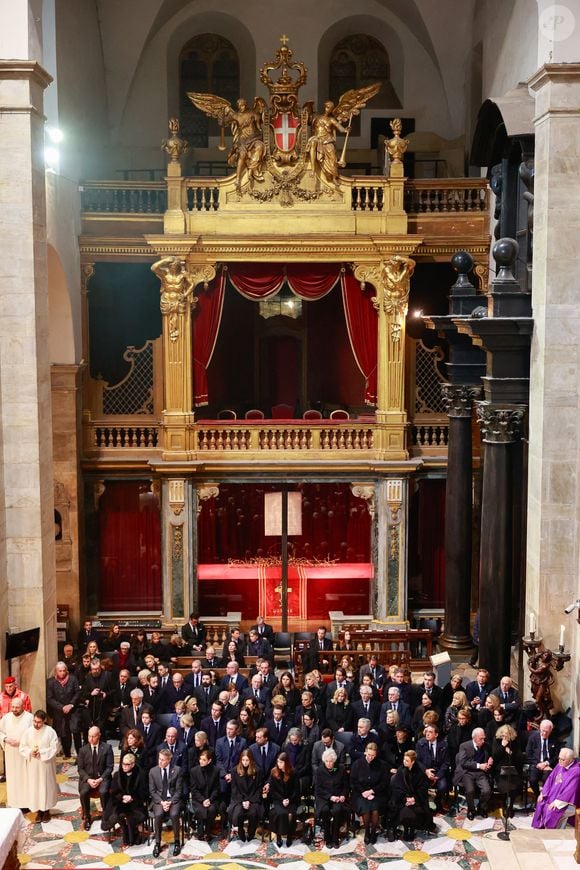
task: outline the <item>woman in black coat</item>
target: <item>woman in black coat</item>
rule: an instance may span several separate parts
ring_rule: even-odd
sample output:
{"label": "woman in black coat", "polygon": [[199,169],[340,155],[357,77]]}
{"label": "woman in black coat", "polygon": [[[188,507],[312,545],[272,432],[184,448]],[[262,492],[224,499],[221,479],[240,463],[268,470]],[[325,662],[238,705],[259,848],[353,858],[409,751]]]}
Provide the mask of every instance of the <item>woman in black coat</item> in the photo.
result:
{"label": "woman in black coat", "polygon": [[299,728],[294,727],[289,730],[287,738],[282,746],[282,750],[288,757],[290,765],[299,781],[302,794],[305,794],[309,788],[312,776],[312,769],[311,760],[312,748],[310,744],[304,743],[301,732]]}
{"label": "woman in black coat", "polygon": [[299,689],[296,686],[292,674],[288,671],[283,671],[280,676],[279,681],[272,691],[272,698],[280,694],[286,701],[286,714],[290,719],[294,719],[297,707],[301,704],[301,697]]}
{"label": "woman in black coat", "polygon": [[300,799],[299,779],[292,769],[288,755],[281,751],[270,774],[268,795],[270,802],[270,810],[269,815],[271,830],[276,832],[278,848],[282,846],[282,836],[286,834],[286,846],[291,847],[296,827],[296,815]]}
{"label": "woman in black coat", "polygon": [[113,776],[110,796],[103,813],[102,828],[107,831],[116,824],[120,824],[122,831],[124,845],[137,845],[142,841],[137,827],[142,824],[147,817],[146,804],[148,796],[148,789],[145,774],[138,766],[132,753],[128,753],[122,756],[120,768]]}
{"label": "woman in black coat", "polygon": [[364,844],[376,843],[380,815],[386,807],[389,791],[390,775],[386,763],[377,757],[378,745],[372,742],[367,744],[363,757],[356,760],[351,769],[351,779],[352,801],[355,812],[361,816],[365,827]]}
{"label": "woman in black coat", "polygon": [[[262,777],[249,750],[245,749],[241,753],[239,763],[232,774],[231,785],[231,799],[229,809],[230,821],[233,827],[237,827],[239,839],[243,842],[252,840],[263,811],[262,786]],[[244,824],[247,819],[247,836],[244,828]]]}
{"label": "woman in black coat", "polygon": [[391,797],[392,805],[395,811],[395,825],[402,823],[404,829],[403,840],[413,840],[416,827],[432,833],[436,831],[428,799],[429,781],[421,768],[416,762],[417,757],[414,750],[410,750],[405,753],[403,760],[403,766],[398,769],[391,782]]}
{"label": "woman in black coat", "polygon": [[322,764],[318,767],[315,779],[315,810],[323,825],[325,842],[328,848],[338,847],[340,839],[340,828],[348,820],[350,809],[348,802],[349,790],[349,779],[344,767],[337,764],[337,756],[334,750],[329,747],[322,755]]}
{"label": "woman in black coat", "polygon": [[245,659],[239,650],[238,646],[234,640],[230,640],[226,648],[224,648],[224,653],[220,661],[220,667],[225,668],[229,662],[233,661],[237,663],[240,668],[245,667]]}
{"label": "woman in black coat", "polygon": [[206,838],[210,843],[212,829],[220,807],[220,782],[219,773],[213,761],[213,752],[210,748],[199,751],[198,764],[190,770],[190,790],[194,815],[198,823],[198,835],[200,839]]}
{"label": "woman in black coat", "polygon": [[499,727],[495,735],[491,753],[493,761],[492,774],[498,791],[505,796],[504,813],[511,818],[514,814],[514,800],[521,791],[523,782],[523,769],[525,758],[519,745],[518,736],[514,728],[507,724]]}
{"label": "woman in black coat", "polygon": [[452,775],[455,768],[455,762],[457,754],[462,743],[471,739],[471,734],[474,726],[471,712],[469,708],[465,708],[457,713],[457,722],[452,725],[447,735],[447,743]]}
{"label": "woman in black coat", "polygon": [[331,701],[327,704],[325,717],[327,727],[331,728],[333,732],[342,731],[353,731],[354,727],[354,718],[351,705],[349,701],[347,692],[345,688],[339,687],[335,691]]}
{"label": "woman in black coat", "polygon": [[405,726],[397,725],[395,732],[395,742],[384,742],[382,749],[382,758],[386,762],[389,772],[394,775],[403,763],[403,759],[406,752],[414,748],[414,743],[409,729]]}
{"label": "woman in black coat", "polygon": [[47,710],[52,719],[53,727],[61,742],[64,756],[69,757],[71,753],[71,746],[73,737],[77,755],[82,745],[81,722],[79,704],[81,697],[81,690],[76,676],[70,673],[65,663],[61,661],[55,667],[54,676],[47,680],[46,696]]}

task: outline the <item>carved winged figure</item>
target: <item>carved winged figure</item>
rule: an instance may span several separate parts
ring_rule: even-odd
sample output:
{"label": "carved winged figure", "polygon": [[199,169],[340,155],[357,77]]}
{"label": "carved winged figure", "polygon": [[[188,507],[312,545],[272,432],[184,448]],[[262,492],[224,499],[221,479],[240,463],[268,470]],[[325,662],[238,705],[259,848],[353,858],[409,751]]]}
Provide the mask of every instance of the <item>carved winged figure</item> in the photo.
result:
{"label": "carved winged figure", "polygon": [[235,110],[226,99],[210,94],[188,92],[187,96],[197,108],[217,120],[221,127],[231,126],[233,139],[232,148],[228,156],[228,165],[236,167],[236,188],[240,193],[246,173],[251,181],[262,181],[265,155],[265,145],[262,135],[263,112],[267,106],[262,98],[256,98],[251,109],[243,98],[238,99]]}
{"label": "carved winged figure", "polygon": [[[308,149],[311,167],[316,177],[317,189],[323,184],[331,188],[338,188],[338,167],[344,161],[339,162],[336,151],[336,136],[337,132],[349,135],[352,119],[381,88],[380,82],[372,85],[358,89],[352,89],[344,93],[336,106],[332,101],[325,101],[322,114],[313,114],[310,121],[312,134],[308,142]],[[342,126],[348,120],[348,127]]]}

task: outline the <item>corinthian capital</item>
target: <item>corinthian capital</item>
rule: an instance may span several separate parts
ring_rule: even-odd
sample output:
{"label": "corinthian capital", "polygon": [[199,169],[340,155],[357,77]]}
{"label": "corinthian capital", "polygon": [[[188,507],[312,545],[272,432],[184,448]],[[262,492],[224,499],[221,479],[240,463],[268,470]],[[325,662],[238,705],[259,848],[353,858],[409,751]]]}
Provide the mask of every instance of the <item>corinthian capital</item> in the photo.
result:
{"label": "corinthian capital", "polygon": [[527,409],[526,405],[496,405],[482,402],[477,404],[477,417],[481,428],[482,436],[485,442],[498,444],[515,442],[521,438],[523,429],[523,422]]}
{"label": "corinthian capital", "polygon": [[479,398],[481,394],[481,387],[465,385],[455,385],[446,383],[441,386],[443,402],[447,413],[449,417],[470,418],[472,413],[472,407],[473,401]]}

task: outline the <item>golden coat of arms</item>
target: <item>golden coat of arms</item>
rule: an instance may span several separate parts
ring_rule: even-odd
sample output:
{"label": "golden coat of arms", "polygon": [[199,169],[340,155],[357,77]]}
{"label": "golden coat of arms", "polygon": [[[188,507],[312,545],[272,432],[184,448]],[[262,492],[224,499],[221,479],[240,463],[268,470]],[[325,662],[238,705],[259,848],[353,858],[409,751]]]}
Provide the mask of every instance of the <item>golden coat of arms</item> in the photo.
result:
{"label": "golden coat of arms", "polygon": [[[227,161],[235,170],[237,196],[248,195],[260,201],[279,199],[282,205],[292,205],[295,199],[312,200],[324,195],[339,196],[339,167],[345,166],[346,147],[352,119],[380,89],[380,83],[348,91],[342,95],[337,105],[330,101],[325,102],[322,113],[316,114],[312,100],[299,106],[298,93],[307,80],[307,68],[300,62],[295,62],[286,36],[282,36],[275,60],[264,64],[260,70],[260,80],[269,89],[270,103],[258,96],[250,107],[241,97],[234,108],[226,99],[211,94],[187,93],[195,106],[218,121],[222,132],[222,147],[225,148],[224,128],[230,126],[232,134],[232,146]],[[344,145],[339,159],[336,149],[337,132],[345,135]],[[271,73],[279,73],[274,80]]]}

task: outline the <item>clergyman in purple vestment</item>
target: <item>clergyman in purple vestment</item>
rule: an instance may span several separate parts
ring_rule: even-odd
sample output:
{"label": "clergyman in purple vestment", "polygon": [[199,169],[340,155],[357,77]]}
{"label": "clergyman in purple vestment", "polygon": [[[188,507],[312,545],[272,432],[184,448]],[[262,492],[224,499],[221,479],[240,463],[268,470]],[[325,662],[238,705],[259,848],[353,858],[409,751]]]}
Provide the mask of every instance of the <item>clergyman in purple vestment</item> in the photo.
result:
{"label": "clergyman in purple vestment", "polygon": [[[569,815],[570,804],[575,808],[580,807],[580,762],[575,759],[574,750],[567,748],[561,748],[559,754],[558,765],[553,769],[543,786],[536,807],[532,823],[532,828],[557,829],[563,820],[565,815]],[[569,817],[573,823],[574,813]]]}

